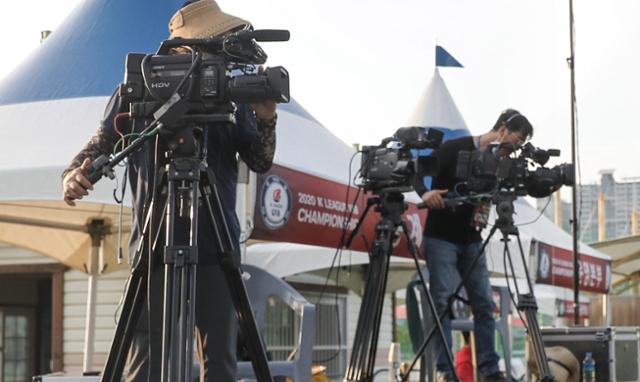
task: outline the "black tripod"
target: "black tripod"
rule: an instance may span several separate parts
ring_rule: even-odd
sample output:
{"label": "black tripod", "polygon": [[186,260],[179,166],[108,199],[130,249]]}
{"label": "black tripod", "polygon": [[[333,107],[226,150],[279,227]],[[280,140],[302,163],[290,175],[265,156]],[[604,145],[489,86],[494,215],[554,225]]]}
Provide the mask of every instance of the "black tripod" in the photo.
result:
{"label": "black tripod", "polygon": [[[512,293],[512,298],[518,310],[525,313],[526,321],[535,359],[540,373],[540,382],[553,382],[554,380],[549,368],[536,315],[537,305],[533,290],[533,285],[530,278],[523,249],[518,230],[513,221],[515,193],[511,192],[498,192],[491,201],[496,205],[497,218],[488,235],[482,244],[480,250],[466,271],[457,287],[448,300],[448,309],[443,310],[437,321],[442,320],[449,310],[456,299],[460,298],[459,294],[465,282],[470,276],[472,271],[484,253],[486,247],[495,233],[499,229],[503,235],[501,240],[504,244],[504,253],[505,269],[507,260],[512,274],[515,280],[515,271],[510,250],[508,244],[510,235],[516,236],[521,259],[523,264],[528,285],[528,293],[521,294],[517,283],[514,279],[517,298],[517,303]],[[406,381],[409,374],[426,349],[435,332],[433,327],[423,342],[407,372],[401,380]]]}
{"label": "black tripod", "polygon": [[[370,263],[367,273],[365,287],[357,325],[351,357],[344,380],[346,382],[369,382],[373,381],[378,338],[391,254],[393,249],[393,243],[397,236],[397,232],[400,226],[407,240],[409,251],[413,258],[424,292],[427,297],[432,316],[435,317],[436,327],[444,344],[446,342],[441,323],[437,316],[434,303],[421,272],[415,247],[411,239],[406,224],[401,217],[407,207],[402,192],[386,192],[378,196],[368,199],[366,208],[345,246],[349,247],[371,206],[376,206],[375,210],[381,213],[381,219],[377,224],[375,230],[375,240],[370,252]],[[448,347],[444,346],[447,350],[451,369],[456,370],[453,366],[453,355]]]}
{"label": "black tripod", "polygon": [[[198,211],[201,202],[212,227],[218,247],[217,251],[222,269],[257,380],[261,382],[272,382],[264,346],[260,337],[238,263],[238,246],[232,239],[218,192],[215,175],[207,165],[207,128],[204,124],[219,123],[235,123],[234,114],[183,115],[180,129],[163,130],[162,123],[151,124],[145,131],[160,131],[167,141],[166,164],[156,183],[151,201],[146,209],[142,235],[137,252],[138,261],[134,268],[126,293],[122,311],[101,380],[105,382],[115,382],[121,380],[127,354],[145,302],[151,293],[160,293],[147,287],[147,278],[159,256],[163,255],[164,271],[164,289],[161,376],[162,382],[192,382],[193,338],[195,328],[196,278],[199,261],[205,257],[214,255],[198,247]],[[102,159],[101,167],[88,177],[94,182],[103,174],[109,174],[113,167],[132,152],[139,149],[153,134],[144,134],[107,163]],[[162,232],[164,226],[165,243],[162,249],[158,241]],[[150,363],[161,361],[151,353]]]}

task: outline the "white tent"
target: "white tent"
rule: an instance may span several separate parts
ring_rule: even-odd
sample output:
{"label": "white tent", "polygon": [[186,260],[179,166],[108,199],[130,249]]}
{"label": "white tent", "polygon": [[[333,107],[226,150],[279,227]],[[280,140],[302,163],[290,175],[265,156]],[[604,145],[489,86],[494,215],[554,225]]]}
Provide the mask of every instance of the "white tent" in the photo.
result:
{"label": "white tent", "polygon": [[[515,212],[513,216],[515,225],[519,230],[524,254],[528,261],[527,265],[531,276],[534,280],[537,267],[535,248],[536,243],[542,242],[555,247],[572,251],[572,236],[566,232],[552,222],[540,211],[531,206],[524,198],[519,198],[514,203]],[[501,233],[498,229],[487,246],[487,259],[490,271],[495,274],[504,274],[503,258],[504,246]],[[524,274],[516,238],[512,236],[509,244],[509,248],[517,273],[521,278]],[[600,259],[610,259],[607,255],[583,243],[579,243],[579,252]],[[496,218],[495,208],[493,208],[490,217],[490,222]],[[483,232],[483,237],[488,236],[490,228],[486,228]]]}
{"label": "white tent", "polygon": [[[448,89],[437,66],[430,83],[422,93],[413,113],[408,122],[413,125],[439,129],[445,133],[445,140],[470,134],[465,122]],[[535,250],[536,243],[541,242],[563,249],[572,250],[572,239],[570,235],[555,225],[539,211],[532,207],[523,197],[514,202],[515,213],[514,221],[519,230],[523,248],[531,276],[535,280],[536,261]],[[487,246],[487,261],[490,272],[495,275],[504,274],[503,258],[504,248],[501,235],[498,230]],[[519,249],[514,237],[508,246],[513,258],[517,276],[524,277],[524,268],[519,255]],[[580,242],[579,252],[599,259],[609,259],[606,255]],[[489,222],[496,220],[495,208],[493,208]],[[484,238],[488,235],[490,227],[483,231]]]}
{"label": "white tent", "polygon": [[[0,172],[0,241],[31,249],[90,275],[85,344],[85,370],[89,370],[93,343],[94,303],[96,279],[99,272],[116,270],[118,209],[111,194],[116,183],[103,179],[97,184],[95,190],[75,207],[67,207],[61,199],[61,173],[71,159],[89,139],[99,124],[106,104],[113,90],[122,79],[125,55],[129,52],[155,52],[159,42],[167,37],[166,20],[182,4],[183,0],[151,1],[96,0],[82,2],[51,36],[16,70],[0,82],[0,150],[3,154]],[[348,182],[348,162],[355,151],[330,133],[296,102],[279,107],[276,164],[344,184]],[[125,199],[123,243],[127,242],[131,218],[130,201]],[[96,222],[102,223],[99,242],[89,234]],[[322,255],[314,269],[328,268],[331,262]],[[251,192],[238,201],[251,199]],[[136,27],[135,33],[131,33],[132,24]]]}
{"label": "white tent", "polygon": [[[117,262],[120,213],[112,195],[114,183],[101,181],[94,191],[74,208],[66,205],[61,199],[61,173],[73,156],[84,146],[99,124],[107,101],[116,85],[121,82],[126,52],[134,51],[152,52],[167,35],[166,21],[183,2],[176,0],[159,2],[145,1],[136,2],[99,0],[82,2],[38,49],[0,83],[0,150],[3,154],[0,169],[0,241],[35,251],[89,275],[85,332],[84,371],[90,371],[94,339],[96,286],[98,274],[127,266]],[[122,213],[122,249],[126,254],[131,213],[127,206]],[[139,29],[131,34],[131,25]]]}
{"label": "white tent", "polygon": [[429,84],[422,93],[411,116],[408,121],[408,125],[413,126],[418,126],[441,129],[445,134],[444,140],[470,134],[466,124],[445,83],[437,67],[436,68]]}

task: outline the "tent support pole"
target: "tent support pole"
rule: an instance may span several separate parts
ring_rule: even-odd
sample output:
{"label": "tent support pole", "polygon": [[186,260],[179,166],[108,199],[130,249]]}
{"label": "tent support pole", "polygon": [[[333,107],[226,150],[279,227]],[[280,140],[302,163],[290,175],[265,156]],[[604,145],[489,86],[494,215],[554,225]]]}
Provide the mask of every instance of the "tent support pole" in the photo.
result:
{"label": "tent support pole", "polygon": [[97,278],[99,274],[99,263],[100,253],[106,232],[105,227],[104,220],[98,219],[94,219],[87,225],[87,229],[91,237],[91,248],[87,264],[88,283],[87,296],[85,326],[85,335],[83,353],[83,373],[88,373],[92,371],[93,363],[95,335],[96,308],[97,290]]}

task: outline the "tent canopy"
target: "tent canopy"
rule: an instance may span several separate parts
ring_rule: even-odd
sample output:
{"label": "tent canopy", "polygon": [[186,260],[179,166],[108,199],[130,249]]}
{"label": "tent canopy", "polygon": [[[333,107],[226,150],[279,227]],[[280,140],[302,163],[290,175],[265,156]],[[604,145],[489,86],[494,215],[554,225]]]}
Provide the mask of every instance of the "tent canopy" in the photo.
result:
{"label": "tent canopy", "polygon": [[[0,204],[0,241],[33,250],[84,272],[91,238],[88,234],[89,222],[101,220],[106,224],[102,267],[112,271],[116,268],[118,209],[112,196],[115,182],[105,179],[97,183],[94,190],[74,207],[67,206],[61,199],[61,174],[71,159],[85,144],[94,133],[102,118],[104,108],[115,87],[123,80],[124,60],[128,52],[156,52],[160,42],[168,37],[167,23],[171,15],[183,4],[183,0],[146,0],[133,3],[122,0],[83,1],[38,49],[0,83],[0,149],[3,153],[3,160],[0,164]],[[346,166],[353,150],[320,125],[303,107],[293,101],[289,104],[279,106],[278,140],[276,161],[295,168],[302,168],[318,175],[347,182],[349,170]],[[127,243],[131,219],[130,200],[125,198],[123,244]],[[330,148],[338,155],[326,160],[327,153]],[[308,139],[313,145],[301,145],[300,137]],[[131,26],[135,26],[135,33],[131,33]],[[42,238],[36,242],[33,237]]]}
{"label": "tent canopy", "polygon": [[[246,253],[246,263],[260,267],[279,277],[283,278],[305,273],[316,272],[320,270],[325,270],[317,274],[324,277],[328,276],[336,280],[336,269],[347,266],[351,271],[341,271],[338,282],[358,293],[362,292],[365,277],[361,266],[369,264],[369,257],[367,253],[356,251],[344,250],[336,256],[336,249],[332,248],[288,243],[262,243],[249,246]],[[388,291],[404,288],[415,272],[414,260],[395,256],[391,256],[390,269],[387,287]],[[334,269],[330,276],[327,271],[333,264]]]}
{"label": "tent canopy", "polygon": [[613,261],[613,283],[614,291],[620,292],[624,291],[616,288],[628,281],[627,288],[637,284],[640,279],[640,235],[626,237],[594,243],[591,245],[598,250],[610,256]]}

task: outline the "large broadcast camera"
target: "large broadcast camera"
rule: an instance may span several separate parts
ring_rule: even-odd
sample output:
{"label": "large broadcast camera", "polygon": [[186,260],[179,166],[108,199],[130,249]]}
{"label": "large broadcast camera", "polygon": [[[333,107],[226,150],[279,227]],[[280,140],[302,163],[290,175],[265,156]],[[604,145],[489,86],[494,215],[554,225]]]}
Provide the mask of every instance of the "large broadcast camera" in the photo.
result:
{"label": "large broadcast camera", "polygon": [[[284,67],[273,67],[262,71],[258,66],[266,62],[267,56],[256,41],[288,41],[290,35],[288,30],[244,30],[229,35],[202,39],[185,39],[177,38],[164,41],[155,55],[135,53],[127,54],[125,79],[118,89],[123,103],[129,103],[129,117],[134,121],[151,121],[139,135],[142,139],[158,133],[175,133],[179,131],[185,136],[175,137],[177,142],[188,141],[180,150],[191,152],[197,146],[193,141],[193,127],[185,128],[188,124],[219,123],[235,124],[235,103],[252,103],[270,100],[280,103],[289,103],[289,75]],[[106,154],[93,161],[88,170],[87,177],[93,184],[103,176],[114,177],[114,166],[142,144],[144,140],[140,139],[110,159]],[[177,147],[174,141],[169,147]]]}
{"label": "large broadcast camera", "polygon": [[[534,147],[530,142],[521,147],[501,144],[489,146],[486,150],[466,151],[461,151],[458,156],[456,172],[456,177],[464,180],[454,192],[459,196],[490,194],[496,191],[503,190],[511,191],[518,196],[531,196],[537,198],[547,197],[564,185],[569,186],[574,186],[574,169],[571,163],[563,163],[552,168],[544,167],[551,156],[560,156],[560,150],[554,149],[545,150]],[[520,154],[513,156],[505,155],[504,150],[518,152]]]}
{"label": "large broadcast camera", "polygon": [[360,172],[363,182],[360,186],[366,191],[372,191],[377,194],[388,192],[407,192],[412,191],[418,169],[428,175],[434,175],[437,170],[437,163],[434,157],[429,157],[414,155],[414,150],[437,148],[442,141],[443,133],[435,129],[427,129],[419,127],[404,127],[397,130],[393,136],[383,139],[379,146],[363,146]]}
{"label": "large broadcast camera", "polygon": [[[124,148],[112,157],[103,155],[92,162],[87,172],[87,178],[94,184],[104,175],[114,178],[114,167],[140,149],[154,137],[161,137],[155,150],[164,154],[155,161],[151,174],[157,174],[150,195],[150,201],[141,212],[145,223],[135,255],[138,259],[126,291],[122,311],[101,380],[114,382],[122,379],[126,353],[132,341],[132,328],[140,318],[144,301],[154,293],[146,283],[152,269],[145,265],[160,252],[165,271],[163,292],[162,349],[158,356],[163,380],[192,381],[191,369],[197,296],[196,277],[201,261],[198,257],[199,210],[203,210],[209,221],[216,244],[206,254],[217,256],[252,363],[257,381],[273,381],[266,354],[243,282],[241,270],[233,255],[238,249],[237,239],[232,235],[224,212],[230,207],[222,204],[214,170],[209,165],[208,148],[210,128],[235,126],[236,103],[254,103],[266,101],[289,102],[289,83],[287,71],[282,66],[263,71],[257,66],[266,62],[266,54],[255,41],[285,41],[289,39],[289,31],[268,30],[256,31],[243,30],[229,35],[204,39],[174,39],[163,41],[156,55],[132,54],[127,55],[125,80],[118,90],[122,101],[128,108],[132,131],[126,135],[137,137],[124,147],[125,136],[117,128],[117,116],[113,125],[120,135]],[[160,250],[154,245],[148,245],[163,230],[165,239]]]}
{"label": "large broadcast camera", "polygon": [[133,53],[127,54],[125,80],[120,89],[120,94],[126,102],[131,103],[132,117],[153,115],[157,118],[169,109],[184,113],[209,113],[219,110],[220,105],[232,102],[241,103],[250,103],[272,100],[279,103],[289,102],[289,75],[284,67],[275,67],[260,71],[256,66],[266,63],[267,55],[255,41],[288,41],[290,32],[283,30],[244,30],[227,36],[202,39],[173,39],[164,41],[156,55]]}

